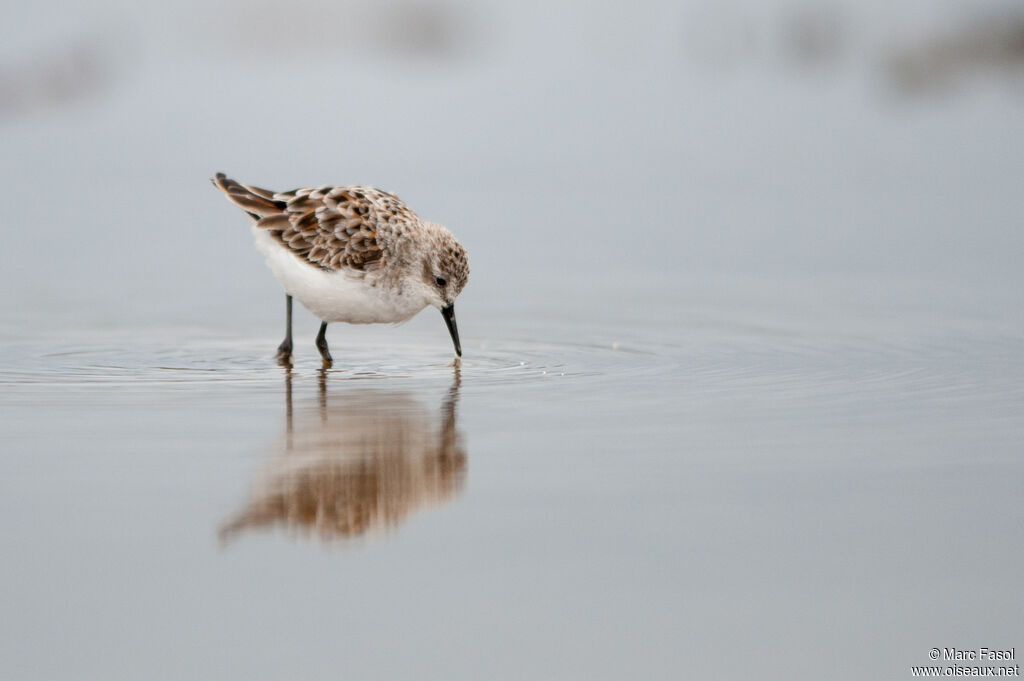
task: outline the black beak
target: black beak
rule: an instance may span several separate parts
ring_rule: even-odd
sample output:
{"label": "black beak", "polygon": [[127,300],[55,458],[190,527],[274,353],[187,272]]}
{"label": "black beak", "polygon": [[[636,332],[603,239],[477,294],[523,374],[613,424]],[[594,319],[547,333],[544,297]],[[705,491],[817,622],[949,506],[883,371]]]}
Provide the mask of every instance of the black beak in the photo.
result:
{"label": "black beak", "polygon": [[454,313],[454,305],[453,303],[441,309],[441,313],[444,319],[453,341],[457,356],[461,357],[462,353],[456,321]]}

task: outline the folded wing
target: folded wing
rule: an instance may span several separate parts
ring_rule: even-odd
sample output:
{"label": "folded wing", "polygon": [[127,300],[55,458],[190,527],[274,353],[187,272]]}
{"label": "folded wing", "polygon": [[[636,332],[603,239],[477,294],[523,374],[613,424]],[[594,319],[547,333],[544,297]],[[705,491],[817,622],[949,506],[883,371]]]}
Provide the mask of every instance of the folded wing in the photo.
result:
{"label": "folded wing", "polygon": [[213,183],[224,192],[230,200],[247,212],[256,222],[256,227],[268,230],[278,242],[312,265],[329,270],[347,269],[365,272],[379,266],[386,250],[379,233],[380,228],[419,219],[397,196],[370,187],[354,186],[341,187],[328,185],[277,193],[236,182],[218,173]]}

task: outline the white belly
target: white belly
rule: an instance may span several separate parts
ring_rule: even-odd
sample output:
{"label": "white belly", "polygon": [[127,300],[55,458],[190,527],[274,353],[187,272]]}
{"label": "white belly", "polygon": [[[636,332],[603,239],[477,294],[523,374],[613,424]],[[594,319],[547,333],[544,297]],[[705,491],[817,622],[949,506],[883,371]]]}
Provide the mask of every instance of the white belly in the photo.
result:
{"label": "white belly", "polygon": [[409,296],[398,295],[381,285],[373,286],[365,280],[351,276],[342,271],[327,271],[307,263],[280,244],[264,229],[254,227],[252,229],[257,247],[265,256],[268,265],[286,292],[323,321],[357,323],[396,323],[408,320],[426,306],[426,302],[414,300]]}

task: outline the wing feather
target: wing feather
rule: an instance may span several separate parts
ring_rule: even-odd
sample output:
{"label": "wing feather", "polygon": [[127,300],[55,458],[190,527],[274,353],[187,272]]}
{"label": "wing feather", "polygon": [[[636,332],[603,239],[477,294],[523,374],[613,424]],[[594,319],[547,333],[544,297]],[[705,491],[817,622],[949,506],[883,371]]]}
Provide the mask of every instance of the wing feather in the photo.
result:
{"label": "wing feather", "polygon": [[241,184],[218,173],[213,183],[230,199],[254,218],[258,228],[268,230],[281,244],[312,265],[331,270],[349,269],[365,272],[379,266],[386,257],[386,249],[378,231],[404,221],[419,221],[417,215],[393,194],[369,187],[324,185],[317,187],[305,187],[286,192],[277,192],[250,185]]}

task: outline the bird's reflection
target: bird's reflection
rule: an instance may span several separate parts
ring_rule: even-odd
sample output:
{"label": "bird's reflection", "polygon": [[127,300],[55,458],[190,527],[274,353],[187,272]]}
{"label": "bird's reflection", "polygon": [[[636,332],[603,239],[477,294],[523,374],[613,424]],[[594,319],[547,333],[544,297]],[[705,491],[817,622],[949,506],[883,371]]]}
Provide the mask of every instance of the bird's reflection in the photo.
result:
{"label": "bird's reflection", "polygon": [[291,368],[285,368],[286,426],[284,453],[274,460],[257,483],[249,503],[221,527],[220,536],[225,542],[245,531],[280,526],[292,532],[315,535],[324,540],[352,538],[377,529],[394,528],[419,509],[451,500],[463,487],[468,459],[455,422],[461,375],[456,364],[452,383],[436,417],[409,393],[369,389],[348,389],[328,396],[328,372],[320,371],[317,405],[293,408]]}

